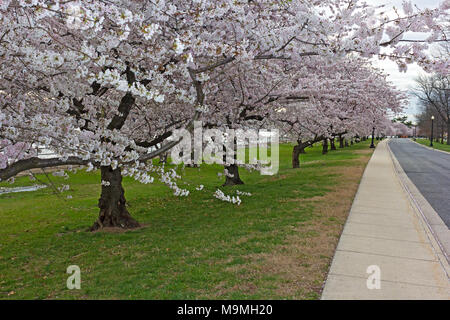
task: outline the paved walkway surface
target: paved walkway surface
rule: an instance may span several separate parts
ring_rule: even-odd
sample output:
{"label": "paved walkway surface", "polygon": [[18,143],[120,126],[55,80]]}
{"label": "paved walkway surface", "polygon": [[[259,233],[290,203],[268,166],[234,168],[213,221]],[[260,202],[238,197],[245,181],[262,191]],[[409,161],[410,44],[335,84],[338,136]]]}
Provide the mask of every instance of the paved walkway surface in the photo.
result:
{"label": "paved walkway surface", "polygon": [[[398,178],[386,141],[382,141],[378,145],[364,173],[336,251],[322,295],[323,299],[450,299],[449,267],[423,218],[413,206],[409,196]],[[377,272],[373,273],[376,268],[379,268],[380,289],[376,289]],[[367,271],[372,265],[374,269]],[[368,289],[368,282],[372,289]]]}
{"label": "paved walkway surface", "polygon": [[450,227],[450,153],[441,152],[426,148],[408,139],[393,139],[389,141],[389,146],[405,172],[421,193],[431,205],[448,227]]}

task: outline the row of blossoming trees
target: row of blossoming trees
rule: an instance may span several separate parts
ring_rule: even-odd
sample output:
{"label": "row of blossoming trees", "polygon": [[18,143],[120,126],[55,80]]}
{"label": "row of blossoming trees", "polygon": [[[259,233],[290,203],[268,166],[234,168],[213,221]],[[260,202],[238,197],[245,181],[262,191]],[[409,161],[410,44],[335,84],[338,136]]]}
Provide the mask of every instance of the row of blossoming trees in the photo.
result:
{"label": "row of blossoming trees", "polygon": [[[388,11],[354,0],[313,1],[299,0],[161,0],[143,1],[133,0],[85,1],[1,0],[0,9],[0,180],[7,180],[26,170],[64,165],[80,165],[100,169],[102,186],[99,217],[91,229],[110,227],[134,228],[139,225],[127,211],[121,175],[131,176],[143,183],[150,183],[157,177],[181,196],[189,193],[177,186],[177,173],[152,164],[152,159],[167,152],[179,142],[170,140],[174,129],[183,128],[192,129],[194,120],[202,120],[207,127],[253,128],[268,125],[277,127],[303,147],[314,142],[330,139],[369,135],[373,127],[387,131],[391,125],[386,114],[401,110],[404,97],[367,60],[374,57],[396,60],[400,70],[406,70],[407,64],[415,62],[428,71],[449,73],[448,61],[433,60],[426,54],[430,43],[442,41],[450,3],[446,1],[437,9],[420,11],[406,1],[401,10]],[[53,150],[59,156],[48,159],[37,158],[36,146],[44,146]],[[410,40],[407,36],[415,33],[426,34],[424,41]],[[227,168],[237,173],[237,168]]]}

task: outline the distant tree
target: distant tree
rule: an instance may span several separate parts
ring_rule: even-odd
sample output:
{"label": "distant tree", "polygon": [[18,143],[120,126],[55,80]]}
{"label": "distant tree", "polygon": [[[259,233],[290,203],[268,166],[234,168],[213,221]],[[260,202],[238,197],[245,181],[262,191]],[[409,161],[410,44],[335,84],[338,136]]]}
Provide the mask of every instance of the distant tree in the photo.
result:
{"label": "distant tree", "polygon": [[431,115],[435,116],[436,122],[436,129],[438,129],[438,124],[445,131],[447,132],[447,144],[450,145],[450,139],[448,138],[450,131],[450,75],[435,74],[430,76],[422,76],[416,79],[416,87],[414,92],[420,102],[419,107],[421,108],[421,112],[424,116],[428,116],[426,120],[423,116],[422,119],[427,121],[420,121],[421,126],[430,121]]}

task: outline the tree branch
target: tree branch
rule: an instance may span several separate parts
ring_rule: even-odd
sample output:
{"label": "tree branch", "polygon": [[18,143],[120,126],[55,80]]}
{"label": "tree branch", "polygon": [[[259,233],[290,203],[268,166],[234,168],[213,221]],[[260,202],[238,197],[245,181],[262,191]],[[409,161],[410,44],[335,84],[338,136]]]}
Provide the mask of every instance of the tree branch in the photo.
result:
{"label": "tree branch", "polygon": [[58,158],[45,159],[41,159],[37,157],[32,158],[20,160],[5,168],[0,170],[0,181],[4,181],[8,179],[17,175],[17,174],[27,170],[39,168],[43,168],[59,166],[66,165],[87,165],[89,162],[89,160],[85,160],[75,157],[70,157],[66,160],[62,160]]}

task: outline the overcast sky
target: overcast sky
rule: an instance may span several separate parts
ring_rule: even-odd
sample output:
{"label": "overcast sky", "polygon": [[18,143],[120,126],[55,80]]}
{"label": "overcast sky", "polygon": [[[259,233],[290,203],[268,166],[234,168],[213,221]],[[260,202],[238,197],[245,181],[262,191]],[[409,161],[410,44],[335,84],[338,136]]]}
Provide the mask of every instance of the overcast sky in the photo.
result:
{"label": "overcast sky", "polygon": [[[389,75],[388,79],[394,83],[399,88],[403,90],[407,90],[414,86],[414,80],[419,74],[423,74],[424,72],[417,64],[408,65],[408,71],[405,73],[400,73],[395,62],[388,60],[384,60],[382,61],[376,60],[375,65],[382,68]],[[376,5],[386,4],[386,9],[390,9],[394,6],[400,9],[402,8],[402,0],[366,0],[367,4]],[[434,0],[412,0],[412,3],[422,9],[427,8],[435,8],[444,1]],[[405,111],[410,120],[414,120],[414,114],[418,113],[416,106],[416,100],[411,96],[409,106]],[[412,38],[405,35],[405,38],[412,39]]]}

